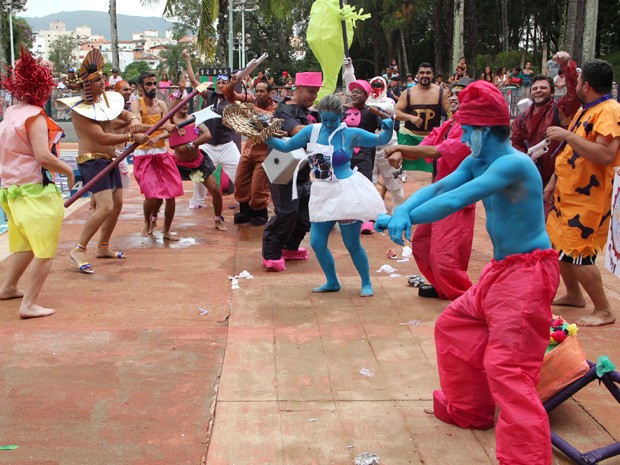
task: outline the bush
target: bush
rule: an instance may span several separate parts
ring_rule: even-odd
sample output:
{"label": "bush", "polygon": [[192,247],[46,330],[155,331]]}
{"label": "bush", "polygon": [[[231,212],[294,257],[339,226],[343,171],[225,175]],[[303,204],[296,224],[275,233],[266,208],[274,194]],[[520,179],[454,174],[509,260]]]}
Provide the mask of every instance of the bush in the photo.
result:
{"label": "bush", "polygon": [[129,82],[133,82],[137,83],[139,76],[144,72],[152,71],[149,66],[147,62],[143,61],[136,61],[131,63],[127,66],[122,74],[123,79]]}

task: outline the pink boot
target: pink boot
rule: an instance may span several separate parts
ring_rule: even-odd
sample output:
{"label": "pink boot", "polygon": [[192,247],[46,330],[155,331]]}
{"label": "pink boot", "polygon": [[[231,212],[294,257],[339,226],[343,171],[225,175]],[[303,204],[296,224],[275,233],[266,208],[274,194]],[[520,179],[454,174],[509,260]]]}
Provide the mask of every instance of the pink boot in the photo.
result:
{"label": "pink boot", "polygon": [[309,256],[308,250],[302,247],[299,247],[298,250],[285,250],[287,249],[282,250],[282,258],[287,261],[298,260],[307,260]]}
{"label": "pink boot", "polygon": [[263,264],[269,272],[270,271],[279,272],[284,271],[286,270],[285,266],[285,262],[284,258],[283,258],[276,260],[268,260],[263,258]]}
{"label": "pink boot", "polygon": [[374,228],[374,223],[372,222],[364,222],[363,224],[362,222],[361,233],[361,234],[368,235],[369,235],[373,234]]}

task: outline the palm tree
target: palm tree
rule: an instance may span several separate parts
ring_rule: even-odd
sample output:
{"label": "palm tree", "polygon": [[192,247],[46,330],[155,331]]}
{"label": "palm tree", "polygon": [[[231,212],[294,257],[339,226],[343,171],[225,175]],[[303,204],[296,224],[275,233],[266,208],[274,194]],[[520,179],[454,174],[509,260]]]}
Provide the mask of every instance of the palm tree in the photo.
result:
{"label": "palm tree", "polygon": [[119,69],[119,59],[118,36],[117,19],[116,0],[109,0],[109,10],[111,30],[111,38],[112,60],[113,69]]}

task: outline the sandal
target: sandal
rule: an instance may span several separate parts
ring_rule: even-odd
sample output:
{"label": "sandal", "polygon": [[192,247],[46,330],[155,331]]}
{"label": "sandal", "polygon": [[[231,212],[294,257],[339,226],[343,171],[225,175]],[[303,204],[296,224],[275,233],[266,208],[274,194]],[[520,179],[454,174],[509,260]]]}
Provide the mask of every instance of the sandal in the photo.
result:
{"label": "sandal", "polygon": [[215,226],[215,228],[221,231],[226,231],[229,229],[225,226],[224,221],[224,217],[220,215],[221,216],[214,216]]}
{"label": "sandal", "polygon": [[107,242],[99,242],[98,246],[98,250],[102,249],[110,252],[112,254],[108,255],[96,255],[96,258],[107,259],[125,259],[128,257],[121,251],[109,251],[109,243]]}
{"label": "sandal", "polygon": [[121,251],[111,251],[112,255],[105,255],[101,256],[97,255],[96,258],[105,259],[125,259],[128,257]]}
{"label": "sandal", "polygon": [[73,257],[69,256],[69,258],[73,264],[74,264],[78,267],[78,271],[85,274],[92,274],[95,272],[94,271],[91,264],[86,262],[80,263],[75,259]]}

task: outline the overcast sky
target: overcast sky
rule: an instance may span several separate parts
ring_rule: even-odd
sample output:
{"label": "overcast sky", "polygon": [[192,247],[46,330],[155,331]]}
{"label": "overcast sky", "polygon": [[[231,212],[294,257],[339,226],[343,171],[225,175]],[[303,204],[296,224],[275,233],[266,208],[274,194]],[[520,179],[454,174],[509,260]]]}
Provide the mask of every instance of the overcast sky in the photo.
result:
{"label": "overcast sky", "polygon": [[[108,12],[109,8],[109,0],[88,0],[87,2],[75,0],[27,0],[26,6],[27,11],[20,13],[20,16],[35,17],[40,17],[63,11],[76,11],[83,10]],[[147,7],[142,6],[140,0],[117,0],[117,13],[122,14],[140,16],[154,16],[161,17],[162,15],[165,0],[160,0],[155,6]]]}

